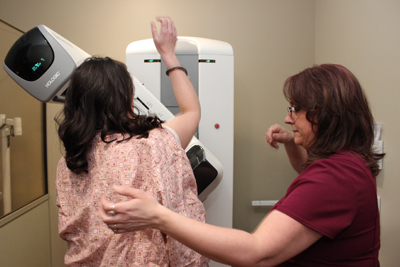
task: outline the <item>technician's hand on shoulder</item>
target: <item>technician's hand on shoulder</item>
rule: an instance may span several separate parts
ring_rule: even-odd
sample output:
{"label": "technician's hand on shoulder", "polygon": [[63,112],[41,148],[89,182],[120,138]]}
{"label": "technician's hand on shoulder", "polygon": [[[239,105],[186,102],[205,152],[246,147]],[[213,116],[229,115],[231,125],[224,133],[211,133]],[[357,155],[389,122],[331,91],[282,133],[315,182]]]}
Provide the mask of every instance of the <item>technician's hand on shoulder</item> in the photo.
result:
{"label": "technician's hand on shoulder", "polygon": [[121,233],[137,231],[158,226],[158,219],[156,215],[158,214],[158,209],[163,208],[154,198],[147,193],[139,189],[135,189],[127,186],[115,186],[114,189],[118,194],[132,198],[129,200],[124,202],[114,203],[106,199],[104,195],[101,198],[101,205],[99,205],[98,209],[103,221],[105,222],[110,229],[119,234]]}

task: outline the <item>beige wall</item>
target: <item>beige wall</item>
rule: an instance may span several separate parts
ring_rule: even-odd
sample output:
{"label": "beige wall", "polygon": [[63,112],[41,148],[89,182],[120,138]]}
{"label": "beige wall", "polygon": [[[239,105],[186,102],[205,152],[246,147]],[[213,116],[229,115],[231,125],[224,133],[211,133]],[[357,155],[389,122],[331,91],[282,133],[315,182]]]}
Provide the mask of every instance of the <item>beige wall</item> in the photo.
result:
{"label": "beige wall", "polygon": [[[49,230],[50,224],[48,207],[49,205],[47,197],[42,197],[33,203],[29,204],[24,213],[12,220],[12,221],[1,226],[0,231],[0,266],[9,267],[48,267],[52,266],[57,267],[63,265],[51,265],[51,259],[50,234]],[[8,219],[6,218],[0,221],[2,221]]]}
{"label": "beige wall", "polygon": [[[394,139],[396,129],[389,136],[390,122],[384,114],[396,114],[395,98],[398,78],[394,75],[395,63],[387,67],[385,63],[399,57],[400,53],[393,48],[400,47],[398,43],[392,43],[399,31],[398,18],[398,1],[373,1],[255,0],[242,1],[220,0],[187,1],[179,0],[166,1],[160,0],[125,0],[109,1],[101,0],[39,1],[17,0],[0,0],[0,17],[23,30],[27,30],[39,24],[45,24],[91,54],[107,55],[125,61],[125,48],[130,42],[151,37],[150,22],[158,15],[168,15],[174,19],[179,35],[203,37],[225,41],[233,46],[235,57],[235,74],[234,219],[234,227],[251,231],[269,209],[251,207],[251,200],[277,199],[283,196],[288,185],[295,177],[295,172],[291,170],[283,149],[276,151],[267,146],[264,139],[265,132],[272,123],[282,123],[285,116],[287,104],[280,90],[285,78],[317,62],[333,61],[348,66],[360,79],[370,97],[377,120],[384,123],[385,151],[391,154],[384,162],[384,172],[378,179],[380,193],[382,197],[383,244],[381,261],[383,266],[397,266],[400,258],[390,247],[399,247],[400,239],[395,237],[395,229],[400,223],[395,207],[399,200],[394,166],[397,158],[395,148],[400,147],[400,143]],[[54,195],[54,168],[60,152],[54,134],[51,149],[54,156],[49,166],[50,178],[50,202],[52,213],[53,240],[57,240]],[[60,263],[64,247],[57,249],[53,244],[53,263]],[[382,63],[379,59],[382,53],[386,60]],[[383,51],[390,44],[391,52]],[[351,29],[357,30],[356,35]],[[331,40],[337,40],[337,45]]]}
{"label": "beige wall", "polygon": [[400,266],[399,248],[400,244],[400,217],[398,206],[400,202],[400,180],[398,176],[398,171],[400,155],[400,128],[396,120],[400,111],[398,100],[400,96],[400,1],[394,0],[369,1],[359,0],[348,1],[344,0],[334,1],[325,0],[316,2],[316,63],[328,62],[344,64],[358,77],[368,96],[376,122],[383,124],[382,139],[384,143],[384,150],[387,154],[383,161],[383,171],[377,178],[378,194],[381,198],[381,232],[382,248],[380,254],[381,266]]}
{"label": "beige wall", "polygon": [[48,183],[49,205],[50,232],[51,254],[52,255],[51,260],[53,267],[63,266],[65,252],[67,248],[67,243],[58,236],[58,208],[56,205],[56,186],[55,182],[56,176],[57,164],[63,153],[59,140],[54,122],[55,115],[62,109],[62,105],[58,104],[46,104],[47,114],[47,144],[48,172]]}

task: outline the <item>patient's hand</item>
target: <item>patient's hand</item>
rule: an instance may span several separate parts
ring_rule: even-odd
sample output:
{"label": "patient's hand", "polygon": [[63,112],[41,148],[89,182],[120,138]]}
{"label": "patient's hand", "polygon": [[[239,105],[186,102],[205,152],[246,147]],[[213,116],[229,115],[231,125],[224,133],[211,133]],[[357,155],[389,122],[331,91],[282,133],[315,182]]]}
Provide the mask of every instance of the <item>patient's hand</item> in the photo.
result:
{"label": "patient's hand", "polygon": [[175,48],[177,41],[177,31],[173,22],[170,18],[164,17],[157,17],[157,21],[161,23],[161,28],[159,34],[158,34],[156,26],[154,22],[151,25],[153,40],[157,50],[163,58],[170,56],[175,56]]}

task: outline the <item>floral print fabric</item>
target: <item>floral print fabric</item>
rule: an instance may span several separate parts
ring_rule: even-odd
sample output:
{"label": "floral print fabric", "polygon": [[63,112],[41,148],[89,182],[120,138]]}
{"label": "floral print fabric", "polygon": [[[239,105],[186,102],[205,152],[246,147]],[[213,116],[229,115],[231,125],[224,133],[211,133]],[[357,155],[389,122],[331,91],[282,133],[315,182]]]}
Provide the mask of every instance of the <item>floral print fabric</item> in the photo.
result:
{"label": "floral print fabric", "polygon": [[[103,195],[114,202],[125,201],[129,198],[113,193],[112,185],[123,185],[144,190],[156,199],[163,205],[176,212],[199,221],[205,222],[205,211],[203,205],[197,196],[197,186],[190,163],[185,152],[169,130],[156,128],[150,131],[148,138],[133,138],[120,142],[114,141],[110,143],[103,142],[98,134],[94,139],[88,155],[88,171],[77,175],[67,168],[64,157],[60,159],[57,170],[57,204],[59,208],[59,235],[69,244],[65,257],[65,263],[69,266],[200,266],[208,266],[208,260],[170,237],[155,229],[148,229],[131,233],[115,234],[102,220],[97,209],[100,204],[99,198]],[[107,141],[124,139],[121,134],[107,136]]]}

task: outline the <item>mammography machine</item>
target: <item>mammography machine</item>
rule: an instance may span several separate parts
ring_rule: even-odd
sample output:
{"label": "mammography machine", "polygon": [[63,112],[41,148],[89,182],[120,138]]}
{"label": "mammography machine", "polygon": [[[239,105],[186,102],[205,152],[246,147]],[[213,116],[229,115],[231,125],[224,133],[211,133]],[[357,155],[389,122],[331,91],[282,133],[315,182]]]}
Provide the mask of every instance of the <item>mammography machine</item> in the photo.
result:
{"label": "mammography machine", "polygon": [[[234,60],[232,46],[226,42],[205,38],[182,36],[178,36],[175,52],[182,66],[186,68],[193,85],[197,92],[201,106],[201,118],[196,136],[203,144],[211,150],[221,163],[224,169],[224,177],[219,185],[207,198],[204,202],[207,215],[207,222],[215,225],[232,228],[233,190],[233,144],[234,110]],[[126,50],[126,63],[128,70],[136,76],[156,98],[160,100],[173,114],[179,112],[170,80],[165,74],[166,68],[151,38],[130,43]],[[214,262],[211,266],[216,266]]]}
{"label": "mammography machine", "polygon": [[[34,97],[43,102],[63,103],[65,98],[65,94],[68,87],[70,77],[74,69],[80,65],[90,55],[55,32],[43,25],[40,25],[27,32],[17,40],[8,53],[3,64],[4,69],[10,76],[15,81],[25,90]],[[203,202],[207,197],[217,186],[220,182],[223,174],[223,169],[219,160],[194,136],[186,150],[187,155],[189,159],[197,181],[199,197]],[[135,106],[140,110],[141,114],[146,114],[151,116],[156,115],[163,121],[170,121],[174,116],[136,77],[134,77],[135,95]]]}

